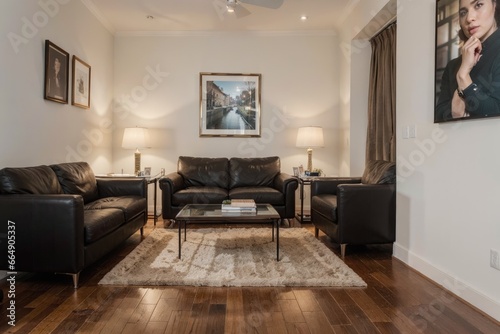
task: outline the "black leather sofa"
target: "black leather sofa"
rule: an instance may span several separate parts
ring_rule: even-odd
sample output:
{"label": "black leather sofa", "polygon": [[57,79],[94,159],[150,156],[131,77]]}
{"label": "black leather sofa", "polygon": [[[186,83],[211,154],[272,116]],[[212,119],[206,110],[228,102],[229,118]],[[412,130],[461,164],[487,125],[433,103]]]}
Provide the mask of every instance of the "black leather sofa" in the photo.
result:
{"label": "black leather sofa", "polygon": [[176,172],[170,173],[161,179],[159,183],[162,191],[162,216],[164,220],[174,219],[185,204],[221,204],[224,199],[254,199],[256,203],[265,203],[273,205],[282,219],[294,218],[295,212],[295,191],[298,186],[297,178],[280,171],[280,157],[240,158],[210,158],[181,156],[178,160]]}
{"label": "black leather sofa", "polygon": [[[62,273],[72,275],[75,288],[78,288],[79,272],[101,258],[137,231],[142,229],[147,220],[147,183],[143,178],[133,179],[96,179],[89,165],[85,162],[77,162],[19,168],[3,168],[0,172],[0,269],[9,271]],[[9,262],[9,251],[15,250],[13,259]]]}
{"label": "black leather sofa", "polygon": [[320,229],[334,241],[341,246],[341,257],[345,256],[346,245],[393,243],[395,241],[396,191],[395,182],[396,178],[395,163],[381,160],[368,162],[362,177],[330,178],[315,179],[311,183],[311,221],[315,228],[315,234],[317,238]]}

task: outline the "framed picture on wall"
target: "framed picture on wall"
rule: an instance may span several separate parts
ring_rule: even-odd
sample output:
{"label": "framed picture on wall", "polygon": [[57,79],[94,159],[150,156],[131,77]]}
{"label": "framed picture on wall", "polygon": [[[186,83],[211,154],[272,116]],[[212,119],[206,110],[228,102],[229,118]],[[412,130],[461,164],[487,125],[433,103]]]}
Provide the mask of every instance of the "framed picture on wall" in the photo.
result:
{"label": "framed picture on wall", "polygon": [[91,77],[91,66],[77,57],[73,55],[72,64],[73,69],[72,74],[73,79],[72,88],[72,105],[74,105],[83,108],[90,108],[90,99]]}
{"label": "framed picture on wall", "polygon": [[[497,56],[500,52],[500,30],[495,29],[500,22],[500,8],[495,12],[494,0],[481,1],[481,20],[476,22],[475,26],[468,23],[471,17],[477,15],[478,7],[476,1],[454,0],[436,0],[435,60],[435,102],[434,119],[435,123],[500,116],[500,71],[494,69],[500,68],[500,60]],[[468,72],[460,78],[461,82],[457,82],[457,72],[463,63]],[[461,49],[465,45],[471,44],[470,52],[462,56]]]}
{"label": "framed picture on wall", "polygon": [[68,93],[69,59],[69,53],[48,40],[45,40],[45,72],[44,97],[45,99],[60,103],[68,103]]}
{"label": "framed picture on wall", "polygon": [[260,137],[261,133],[261,74],[237,74],[215,73],[200,73],[200,128],[199,133],[200,137]]}

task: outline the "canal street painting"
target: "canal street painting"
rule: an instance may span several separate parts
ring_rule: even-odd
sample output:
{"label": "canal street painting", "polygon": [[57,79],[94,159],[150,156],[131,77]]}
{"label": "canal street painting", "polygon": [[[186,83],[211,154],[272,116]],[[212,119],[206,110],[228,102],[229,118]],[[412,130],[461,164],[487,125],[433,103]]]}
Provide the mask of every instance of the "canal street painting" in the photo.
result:
{"label": "canal street painting", "polygon": [[261,74],[205,73],[200,73],[200,137],[260,137],[261,120]]}

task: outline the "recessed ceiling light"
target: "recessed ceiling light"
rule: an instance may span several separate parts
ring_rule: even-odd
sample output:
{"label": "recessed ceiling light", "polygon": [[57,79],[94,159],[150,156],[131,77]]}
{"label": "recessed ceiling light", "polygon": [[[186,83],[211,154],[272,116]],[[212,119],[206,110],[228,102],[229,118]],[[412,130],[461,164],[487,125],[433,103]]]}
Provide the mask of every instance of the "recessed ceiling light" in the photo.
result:
{"label": "recessed ceiling light", "polygon": [[301,15],[303,16],[300,16],[300,20],[305,21],[309,18],[305,15]]}

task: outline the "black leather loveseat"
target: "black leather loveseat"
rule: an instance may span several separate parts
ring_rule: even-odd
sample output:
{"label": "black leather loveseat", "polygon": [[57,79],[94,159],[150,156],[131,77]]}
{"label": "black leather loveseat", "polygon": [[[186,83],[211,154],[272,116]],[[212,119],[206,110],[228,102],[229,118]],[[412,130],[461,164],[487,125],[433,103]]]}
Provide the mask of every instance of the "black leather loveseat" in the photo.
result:
{"label": "black leather loveseat", "polygon": [[178,160],[176,172],[171,173],[160,179],[160,187],[162,191],[162,215],[165,220],[174,218],[185,204],[221,204],[224,199],[254,199],[256,203],[265,203],[273,205],[282,219],[294,218],[295,212],[295,191],[298,186],[297,178],[280,171],[280,157],[242,158],[210,158],[181,156]]}
{"label": "black leather loveseat", "polygon": [[3,168],[0,172],[0,270],[15,271],[63,273],[72,275],[75,288],[78,286],[79,272],[102,257],[137,231],[142,229],[147,220],[147,182],[143,179],[96,179],[89,165],[83,162],[19,168]]}

